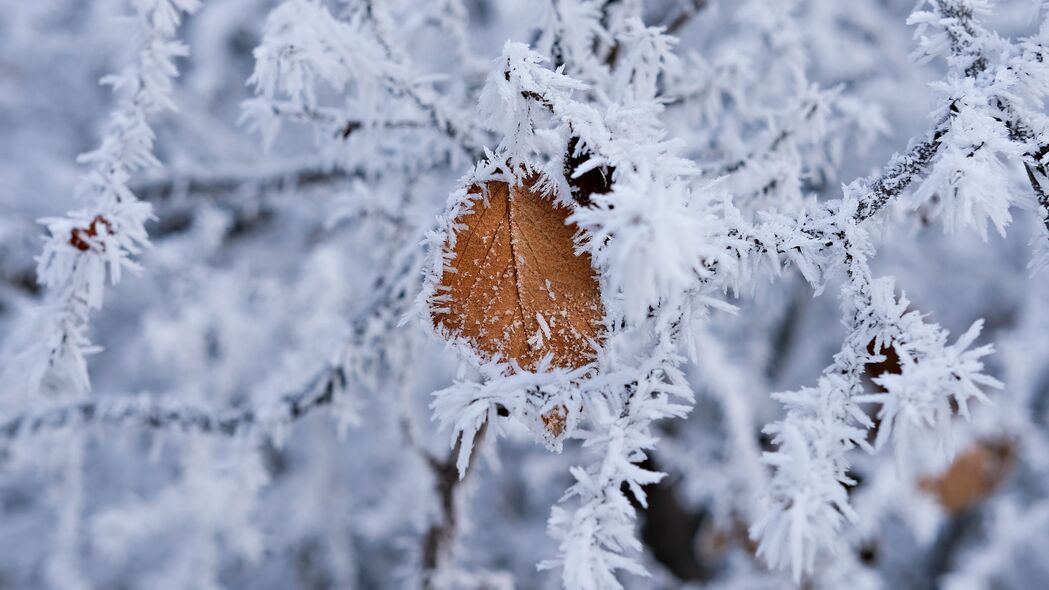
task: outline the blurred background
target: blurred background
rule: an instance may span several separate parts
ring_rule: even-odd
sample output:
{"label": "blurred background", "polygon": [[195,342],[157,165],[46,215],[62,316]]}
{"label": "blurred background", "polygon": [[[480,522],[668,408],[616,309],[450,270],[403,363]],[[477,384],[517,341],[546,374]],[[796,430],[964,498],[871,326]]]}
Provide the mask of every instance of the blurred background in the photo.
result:
{"label": "blurred background", "polygon": [[[296,387],[322,364],[374,299],[377,279],[388,267],[393,242],[421,237],[466,168],[432,138],[394,137],[374,128],[340,139],[309,125],[287,124],[269,149],[242,116],[263,25],[277,1],[207,0],[179,31],[191,54],[180,61],[174,99],[179,110],[156,119],[156,152],[165,167],[133,179],[132,188],[155,207],[151,249],[138,258],[144,270],[116,285],[92,323],[92,339],[103,348],[89,359],[94,396],[152,395],[217,408],[259,406]],[[454,355],[411,323],[376,333],[361,346],[361,363],[382,367],[355,384],[354,421],[339,421],[324,411],[300,421],[284,433],[282,444],[253,445],[217,437],[103,427],[82,433],[62,432],[18,441],[0,461],[0,588],[393,588],[413,585],[425,532],[438,508],[429,456],[447,456],[447,437],[429,420],[431,392],[449,385],[458,366]],[[893,275],[914,306],[958,336],[979,317],[987,321],[980,341],[996,344],[989,371],[1007,384],[958,431],[954,463],[923,440],[875,455],[855,454],[853,501],[862,519],[806,586],[816,588],[1037,588],[1049,586],[1049,510],[1049,309],[1049,275],[1028,272],[1037,220],[1018,211],[1007,236],[954,233],[901,208],[879,232],[875,274]],[[708,0],[676,29],[687,74],[672,84],[691,99],[667,106],[666,125],[700,164],[732,161],[779,127],[813,90],[839,93],[823,129],[791,145],[790,166],[726,180],[733,195],[745,195],[775,179],[774,198],[838,198],[842,184],[873,172],[929,125],[935,102],[928,83],[942,78],[945,64],[912,62],[913,30],[906,23],[914,0]],[[814,383],[844,337],[834,287],[817,297],[797,273],[739,296],[740,313],[716,315],[697,340],[707,361],[689,369],[699,403],[687,420],[667,424],[650,464],[667,473],[638,519],[651,579],[627,577],[629,588],[784,588],[792,584],[754,558],[746,517],[755,467],[732,455],[726,413],[742,411],[756,441],[781,409],[768,394]],[[41,219],[76,209],[77,156],[96,147],[114,97],[98,80],[133,59],[125,0],[14,0],[0,4],[0,340],[41,298],[34,261],[43,246]],[[558,576],[534,567],[557,549],[544,530],[549,510],[570,482],[568,468],[581,462],[576,446],[551,454],[522,429],[486,451],[465,485],[455,560],[478,587],[557,588]],[[506,39],[542,44],[545,3],[508,0],[390,1],[405,50],[467,109]],[[987,25],[1008,38],[1033,33],[1045,18],[1037,1],[1002,0]],[[653,0],[644,4],[647,22],[670,25],[691,2]],[[56,467],[72,449],[83,449],[82,480],[73,482]],[[1,391],[0,416],[14,414],[28,403],[18,391]],[[444,28],[450,19],[464,22],[464,47]],[[332,12],[351,10],[353,2],[331,2]],[[320,101],[342,105],[332,90]],[[892,370],[893,358],[871,374]]]}

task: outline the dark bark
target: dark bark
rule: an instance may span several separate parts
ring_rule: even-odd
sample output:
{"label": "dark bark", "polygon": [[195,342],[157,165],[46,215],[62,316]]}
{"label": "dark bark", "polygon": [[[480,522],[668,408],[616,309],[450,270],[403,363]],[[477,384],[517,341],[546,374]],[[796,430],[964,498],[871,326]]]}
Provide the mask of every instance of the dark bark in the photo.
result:
{"label": "dark bark", "polygon": [[591,196],[610,192],[612,185],[612,176],[615,172],[615,168],[611,166],[598,166],[576,176],[577,171],[592,155],[590,151],[579,148],[580,137],[573,136],[569,140],[567,147],[564,164],[564,173],[571,190],[572,197],[580,206],[591,206]]}

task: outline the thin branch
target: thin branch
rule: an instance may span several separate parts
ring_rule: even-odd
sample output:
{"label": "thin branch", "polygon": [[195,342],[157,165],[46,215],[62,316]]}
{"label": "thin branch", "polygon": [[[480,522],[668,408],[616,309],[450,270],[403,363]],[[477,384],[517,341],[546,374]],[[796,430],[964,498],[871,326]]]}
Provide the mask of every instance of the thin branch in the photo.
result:
{"label": "thin branch", "polygon": [[708,0],[689,0],[689,3],[672,19],[665,24],[666,34],[675,35],[689,23],[693,17],[705,8],[708,4]]}
{"label": "thin branch", "polygon": [[[892,200],[897,197],[927,169],[938,152],[943,138],[950,129],[951,120],[958,110],[953,101],[948,108],[948,115],[926,135],[925,139],[915,144],[903,155],[894,156],[883,173],[868,183],[866,194],[860,197],[860,203],[854,218],[858,221],[863,221],[873,216]],[[989,63],[973,40],[987,34],[977,21],[970,7],[964,4],[940,6],[943,15],[952,19],[952,24],[945,29],[954,56],[968,56],[973,61],[964,69],[964,76],[974,79],[987,70]]]}
{"label": "thin branch", "polygon": [[[335,401],[336,395],[347,390],[351,372],[341,363],[330,363],[299,387],[280,396],[277,401],[263,407],[222,410],[145,397],[136,398],[120,397],[98,398],[27,411],[0,422],[0,449],[6,448],[20,438],[89,425],[136,426],[152,430],[167,430],[232,437],[256,433],[266,435],[278,427],[292,423]],[[370,348],[373,344],[366,341],[376,326],[384,334],[395,328],[412,299],[404,283],[416,271],[415,258],[410,255],[375,280],[372,290],[377,293],[374,300],[354,318],[350,326],[350,338],[346,345],[351,350]],[[415,252],[421,252],[421,248],[413,245]]]}
{"label": "thin branch", "polygon": [[859,204],[855,217],[856,221],[861,222],[871,218],[886,205],[898,196],[925,172],[938,152],[943,138],[949,129],[950,119],[948,118],[926,134],[926,138],[912,145],[906,153],[894,156],[881,174],[866,183],[866,190],[864,195],[859,196]]}
{"label": "thin branch", "polygon": [[1003,121],[1010,135],[1010,139],[1018,143],[1035,144],[1023,156],[1025,171],[1039,206],[1046,211],[1042,221],[1048,231],[1049,229],[1049,193],[1043,181],[1049,179],[1049,172],[1042,160],[1049,154],[1049,145],[1040,145],[1034,141],[1038,136],[1029,124],[1020,117],[1011,104],[1002,97],[996,97],[997,107],[1007,115]]}
{"label": "thin branch", "polygon": [[[223,203],[232,213],[231,222],[227,236],[244,235],[246,229],[272,218],[275,209],[257,199],[242,198],[285,193],[296,190],[304,191],[331,186],[348,180],[365,178],[366,174],[362,169],[304,167],[262,175],[235,172],[192,175],[175,173],[141,180],[131,186],[131,190],[142,200],[165,206],[158,214],[158,218],[149,226],[151,238],[155,241],[183,233],[193,227],[193,209],[202,199]],[[43,292],[37,277],[35,265],[31,263],[21,267],[10,265],[0,272],[0,282],[18,292],[35,297]],[[383,218],[383,211],[369,210],[361,214]]]}
{"label": "thin branch", "polygon": [[[1044,180],[1047,176],[1045,168],[1041,166],[1032,166],[1029,162],[1025,162],[1024,165],[1028,178],[1030,184],[1036,196],[1039,205],[1043,208],[1049,210],[1049,195],[1039,180],[1039,176]],[[1049,230],[1049,214],[1043,221]]]}
{"label": "thin branch", "polygon": [[269,174],[207,173],[199,175],[174,175],[140,181],[132,187],[133,192],[142,199],[154,202],[163,202],[179,196],[213,199],[221,199],[245,190],[259,194],[264,193],[277,193],[292,190],[302,190],[326,186],[347,180],[365,177],[365,172],[360,169],[350,169],[319,167],[303,167]]}
{"label": "thin branch", "polygon": [[[446,112],[440,103],[421,94],[415,84],[387,73],[382,79],[387,86],[411,99],[419,109],[428,115],[431,124],[436,130],[445,135],[455,144],[459,146],[469,159],[476,162],[484,157],[484,149],[466,128],[453,120],[451,113]],[[364,5],[364,14],[371,26],[372,32],[389,60],[399,62],[399,54],[389,40],[379,17],[373,0],[365,0]]]}
{"label": "thin branch", "polygon": [[[767,158],[774,153],[789,139],[798,132],[798,126],[794,124],[786,124],[766,146],[749,154],[744,157],[725,165],[714,175],[718,176],[737,172],[746,167],[749,161]],[[798,110],[801,116],[797,123],[809,123],[819,110],[819,103],[815,100],[806,100]]]}
{"label": "thin branch", "polygon": [[402,120],[388,120],[368,121],[346,118],[339,110],[335,109],[294,105],[290,102],[272,101],[267,104],[273,115],[300,122],[330,126],[334,130],[333,135],[340,139],[347,139],[357,131],[368,128],[395,129],[418,129],[428,127],[428,122],[408,119]]}
{"label": "thin branch", "polygon": [[[428,453],[423,452],[424,457],[433,474],[435,491],[440,510],[439,517],[431,523],[422,538],[421,570],[424,590],[431,590],[438,587],[437,580],[441,572],[448,564],[459,526],[459,517],[457,503],[465,479],[471,471],[476,460],[477,453],[473,453],[464,476],[460,477],[457,462],[462,441],[460,436],[446,459],[439,459]],[[481,428],[474,443],[475,447],[483,439],[486,427]]]}
{"label": "thin branch", "polygon": [[304,387],[284,394],[274,403],[262,409],[248,408],[221,413],[202,407],[146,398],[130,399],[124,398],[94,399],[71,404],[58,405],[36,412],[28,412],[0,422],[0,448],[8,447],[19,438],[43,434],[90,424],[113,426],[131,425],[152,430],[172,430],[187,433],[211,434],[232,437],[260,430],[267,432],[274,427],[296,421],[318,408],[331,404],[337,392],[345,389],[347,382],[345,373],[341,367],[327,367],[312,378]]}

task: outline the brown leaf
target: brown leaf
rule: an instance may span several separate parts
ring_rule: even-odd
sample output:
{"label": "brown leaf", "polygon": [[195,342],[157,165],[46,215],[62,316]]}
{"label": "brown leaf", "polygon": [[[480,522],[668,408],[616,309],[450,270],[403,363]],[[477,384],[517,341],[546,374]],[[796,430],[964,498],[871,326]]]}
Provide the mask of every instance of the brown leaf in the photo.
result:
{"label": "brown leaf", "polygon": [[541,416],[541,419],[547,432],[555,439],[559,439],[566,429],[567,423],[567,408],[560,406],[552,409]]}
{"label": "brown leaf", "polygon": [[979,443],[957,457],[947,470],[938,476],[922,478],[919,482],[919,487],[935,496],[947,512],[956,513],[975,505],[994,492],[1007,475],[1012,464],[1013,450],[1009,442],[997,441]]}
{"label": "brown leaf", "polygon": [[578,227],[564,222],[571,211],[559,207],[539,192],[530,189],[538,179],[533,176],[521,185],[511,188],[504,182],[487,182],[487,203],[476,185],[469,192],[478,196],[471,210],[455,219],[457,233],[451,259],[442,276],[437,291],[443,296],[440,305],[431,312],[435,326],[442,326],[450,336],[465,338],[483,357],[490,358],[497,354],[516,361],[524,368],[533,369],[546,354],[551,353],[553,366],[576,368],[591,362],[595,354],[591,341],[599,341],[603,313],[599,288],[588,254],[575,255],[573,237]]}
{"label": "brown leaf", "polygon": [[69,241],[70,245],[81,251],[86,251],[90,249],[91,245],[88,239],[96,237],[99,233],[99,228],[104,227],[108,235],[113,233],[113,227],[110,221],[106,218],[97,214],[86,228],[75,228],[71,231]]}

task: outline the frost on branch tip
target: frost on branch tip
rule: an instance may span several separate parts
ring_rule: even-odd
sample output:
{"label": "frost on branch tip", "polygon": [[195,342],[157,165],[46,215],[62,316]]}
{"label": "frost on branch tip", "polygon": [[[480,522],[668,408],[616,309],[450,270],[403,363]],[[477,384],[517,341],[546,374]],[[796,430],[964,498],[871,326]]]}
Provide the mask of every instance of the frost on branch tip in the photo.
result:
{"label": "frost on branch tip", "polygon": [[[1005,125],[985,109],[972,104],[970,99],[955,99],[951,102],[952,118],[950,127],[940,140],[941,147],[929,174],[907,200],[910,208],[923,210],[927,215],[944,218],[944,231],[956,231],[973,226],[986,241],[988,224],[1002,236],[1011,220],[1010,208],[1014,205],[1010,196],[1014,192],[1006,189],[1016,181],[1008,163],[1018,161],[1022,155],[1022,147],[1010,140]],[[973,80],[968,78],[938,85],[945,95],[956,97],[979,96]]]}
{"label": "frost on branch tip", "polygon": [[657,192],[640,178],[630,176],[615,184],[611,193],[592,197],[594,207],[578,209],[570,219],[586,231],[586,241],[598,267],[608,269],[609,284],[621,295],[626,320],[639,325],[648,316],[649,310],[662,304],[674,307],[683,303],[678,298],[697,282],[711,276],[710,267],[716,260],[720,274],[731,275],[737,263],[725,246],[735,241],[724,235],[722,221],[706,210],[709,206],[704,200],[716,198],[702,193],[691,195],[683,184],[672,184]]}
{"label": "frost on branch tip", "polygon": [[821,377],[816,388],[804,388],[797,392],[776,394],[776,398],[787,407],[786,419],[765,428],[777,448],[775,452],[765,454],[764,462],[777,470],[765,493],[764,513],[750,528],[751,537],[758,540],[758,552],[772,567],[790,569],[796,582],[800,582],[802,573],[812,571],[818,551],[833,548],[839,532],[845,522],[858,518],[849,503],[846,486],[854,483],[847,473],[849,465],[844,453],[857,446],[864,446],[869,422],[849,396],[847,387],[835,375]]}
{"label": "frost on branch tip", "polygon": [[[582,89],[587,86],[559,72],[542,67],[546,59],[523,44],[507,42],[500,57],[494,63],[479,98],[478,113],[481,123],[499,134],[501,140],[494,153],[494,161],[521,164],[532,161],[537,155],[546,153],[555,148],[549,135],[535,133],[549,117],[549,106],[566,101],[573,91]],[[508,172],[518,178],[518,172],[512,168]]]}
{"label": "frost on branch tip", "polygon": [[[644,507],[648,505],[644,487],[659,482],[665,475],[639,465],[659,441],[654,428],[657,420],[684,417],[695,399],[678,366],[683,359],[671,351],[669,341],[655,343],[652,356],[635,365],[594,377],[586,384],[585,411],[590,429],[582,435],[584,449],[598,460],[585,467],[574,467],[571,471],[574,482],[551,513],[548,523],[549,532],[559,543],[559,557],[539,564],[541,569],[560,568],[563,588],[586,590],[622,589],[624,585],[616,578],[619,571],[645,576],[648,572],[634,555],[643,548],[634,533],[637,512],[630,498]],[[630,395],[625,399],[616,393],[625,389]]]}
{"label": "frost on branch tip", "polygon": [[952,345],[945,347],[946,331],[938,331],[931,342],[909,341],[901,339],[900,345],[894,347],[900,361],[900,373],[880,375],[873,380],[886,392],[861,396],[858,401],[879,404],[878,417],[880,424],[875,442],[875,447],[881,447],[893,436],[896,445],[906,445],[908,431],[930,429],[939,430],[942,448],[948,453],[953,453],[947,428],[954,413],[970,420],[970,401],[990,402],[981,388],[1000,388],[1004,385],[998,380],[983,373],[984,365],[980,359],[992,353],[994,347],[988,344],[969,350],[970,346],[980,333],[983,321],[978,321]]}
{"label": "frost on branch tip", "polygon": [[336,19],[323,4],[309,0],[291,0],[282,3],[270,13],[265,26],[263,43],[254,50],[255,69],[249,81],[264,98],[272,99],[281,94],[295,103],[310,108],[317,107],[316,82],[321,80],[339,92],[350,83],[368,82],[381,74],[381,67],[392,67],[375,42],[371,40],[360,22],[347,22]]}

